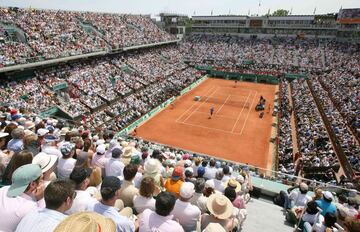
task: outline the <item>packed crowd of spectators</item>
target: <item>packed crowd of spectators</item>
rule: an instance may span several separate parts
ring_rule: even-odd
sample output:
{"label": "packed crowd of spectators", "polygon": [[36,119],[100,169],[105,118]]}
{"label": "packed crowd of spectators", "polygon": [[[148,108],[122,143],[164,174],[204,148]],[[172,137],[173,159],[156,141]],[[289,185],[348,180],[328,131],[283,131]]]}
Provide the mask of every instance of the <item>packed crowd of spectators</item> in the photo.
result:
{"label": "packed crowd of spectators", "polygon": [[[98,231],[100,227],[102,231],[178,231],[239,231],[247,217],[246,205],[250,200],[249,193],[252,189],[251,174],[247,166],[241,166],[219,160],[148,142],[140,139],[115,137],[116,131],[104,130],[92,132],[81,127],[68,128],[60,121],[50,118],[42,119],[24,114],[13,108],[1,107],[0,112],[1,131],[0,136],[0,175],[2,186],[0,190],[0,210],[2,216],[8,218],[0,223],[0,231]],[[94,224],[96,230],[91,229]]]}
{"label": "packed crowd of spectators", "polygon": [[280,83],[280,103],[278,111],[279,119],[279,136],[278,134],[279,140],[278,146],[279,164],[279,172],[290,174],[294,174],[293,146],[292,138],[291,115],[292,111],[290,103],[289,84],[287,81],[283,80]]}
{"label": "packed crowd of spectators", "polygon": [[336,136],[338,140],[354,171],[360,171],[360,146],[357,145],[356,138],[348,127],[346,121],[338,110],[333,103],[330,97],[328,91],[324,90],[319,81],[317,76],[313,76],[311,79],[311,82],[314,88],[315,94],[319,97],[320,103],[332,127],[332,129]]}
{"label": "packed crowd of spectators", "polygon": [[[291,82],[293,105],[295,116],[296,128],[298,135],[299,151],[301,155],[295,161],[295,171],[296,175],[301,171],[303,167],[332,167],[339,164],[338,160],[323,121],[312,96],[306,81],[303,79],[298,79]],[[333,181],[334,177],[333,172],[329,169],[318,179],[326,182]],[[316,179],[316,176],[312,177]]]}
{"label": "packed crowd of spectators", "polygon": [[[62,57],[78,55],[108,49],[108,47],[117,48],[174,40],[173,36],[160,29],[152,20],[149,16],[112,14],[88,12],[80,12],[53,10],[47,10],[12,8],[0,8],[0,21],[18,28],[24,32],[26,42],[12,41],[0,41],[1,54],[0,55],[0,67],[21,63],[39,61],[43,59],[50,59]],[[86,31],[84,27],[84,23],[88,24],[95,29],[91,31]]]}

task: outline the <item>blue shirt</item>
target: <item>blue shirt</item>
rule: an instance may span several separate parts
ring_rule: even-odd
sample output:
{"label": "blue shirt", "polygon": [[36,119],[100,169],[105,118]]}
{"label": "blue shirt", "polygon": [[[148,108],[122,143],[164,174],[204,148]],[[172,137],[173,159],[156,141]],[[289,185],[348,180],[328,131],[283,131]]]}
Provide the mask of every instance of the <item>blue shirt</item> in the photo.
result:
{"label": "blue shirt", "polygon": [[8,144],[7,147],[7,149],[12,151],[15,152],[21,152],[19,151],[23,150],[23,143],[22,139],[11,139]]}
{"label": "blue shirt", "polygon": [[316,200],[317,205],[322,209],[321,215],[325,216],[325,214],[329,212],[330,213],[336,214],[336,206],[330,202],[325,201],[324,199],[319,199],[321,200]]}
{"label": "blue shirt", "polygon": [[90,204],[88,207],[88,210],[91,211],[98,213],[106,217],[108,217],[112,219],[116,224],[117,228],[117,232],[135,232],[135,226],[133,222],[129,219],[126,217],[120,215],[118,211],[114,207],[102,204],[101,202],[98,202],[94,204]]}
{"label": "blue shirt", "polygon": [[17,227],[15,232],[52,232],[60,222],[64,220],[67,217],[63,213],[53,210],[45,208],[46,209],[32,211],[32,212],[26,215],[20,222]]}

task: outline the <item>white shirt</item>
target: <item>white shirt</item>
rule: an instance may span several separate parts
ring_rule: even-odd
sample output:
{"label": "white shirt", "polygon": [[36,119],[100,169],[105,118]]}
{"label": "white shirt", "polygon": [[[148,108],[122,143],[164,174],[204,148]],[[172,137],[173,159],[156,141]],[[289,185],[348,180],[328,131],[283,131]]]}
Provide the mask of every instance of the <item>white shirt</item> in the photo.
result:
{"label": "white shirt", "polygon": [[181,232],[185,231],[183,229],[179,223],[173,220],[172,221],[173,217],[172,215],[166,216],[161,216],[157,214],[153,211],[148,209],[146,209],[141,215],[139,222],[139,232],[148,232],[152,231],[161,232]]}
{"label": "white shirt", "polygon": [[91,197],[90,193],[86,191],[80,190],[76,190],[77,195],[76,196],[74,200],[71,208],[65,212],[65,214],[70,215],[78,212],[82,212],[87,210],[87,206],[91,203],[96,203],[97,201],[95,198]]}
{"label": "white shirt", "polygon": [[178,219],[180,224],[183,227],[184,231],[192,231],[196,230],[197,221],[200,220],[201,213],[200,209],[196,206],[193,205],[189,202],[184,202],[179,199],[177,199],[173,211],[170,213],[174,215],[174,219]]}
{"label": "white shirt", "polygon": [[302,194],[298,191],[296,190],[294,190],[290,193],[289,198],[290,199],[294,201],[294,206],[298,206],[302,207],[306,206],[307,202],[309,202],[311,199],[311,197],[306,194]]}
{"label": "white shirt", "polygon": [[1,221],[0,226],[0,232],[13,232],[23,217],[30,212],[39,208],[45,208],[45,203],[44,199],[37,201],[33,199],[28,195],[24,193],[17,197],[7,197],[7,193],[10,186],[7,186],[0,188],[0,217]]}
{"label": "white shirt", "polygon": [[104,156],[106,155],[98,155],[97,153],[93,156],[91,164],[94,166],[95,166],[99,167],[103,169],[105,168],[105,164],[106,164],[108,160],[109,159]]}
{"label": "white shirt", "polygon": [[75,166],[76,160],[73,158],[64,159],[62,156],[58,161],[57,168],[57,177],[60,179],[68,179],[71,173]]}
{"label": "white shirt", "polygon": [[16,229],[16,232],[52,232],[60,222],[64,220],[67,216],[62,213],[57,211],[45,208],[46,209],[32,211],[32,212],[28,214],[23,218],[19,224]]}
{"label": "white shirt", "polygon": [[140,195],[136,195],[135,197],[134,195],[133,202],[134,207],[139,215],[141,213],[146,209],[149,209],[155,211],[155,202],[156,202],[154,198],[153,197],[147,198]]}
{"label": "white shirt", "polygon": [[216,173],[218,171],[217,168],[208,166],[205,169],[205,171],[204,178],[211,179],[215,179]]}
{"label": "white shirt", "polygon": [[123,162],[120,161],[120,159],[110,158],[105,164],[105,172],[106,176],[123,176],[123,170],[125,166]]}
{"label": "white shirt", "polygon": [[223,180],[219,180],[215,179],[212,181],[214,182],[215,190],[219,191],[219,193],[220,191],[223,195],[225,190],[224,183],[221,181]]}

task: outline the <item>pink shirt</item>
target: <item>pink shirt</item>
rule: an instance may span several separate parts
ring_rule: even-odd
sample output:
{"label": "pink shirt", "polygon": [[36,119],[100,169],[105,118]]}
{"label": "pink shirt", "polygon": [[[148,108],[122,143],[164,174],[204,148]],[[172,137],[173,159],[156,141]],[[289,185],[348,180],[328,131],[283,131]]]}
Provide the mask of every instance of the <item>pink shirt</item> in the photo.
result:
{"label": "pink shirt", "polygon": [[17,197],[11,198],[13,197],[7,197],[7,193],[10,186],[7,186],[0,188],[0,216],[1,220],[0,227],[0,231],[5,232],[13,232],[24,216],[31,211],[37,209],[41,208],[45,208],[45,203],[44,199],[37,202],[30,196],[24,193]]}
{"label": "pink shirt", "polygon": [[141,214],[140,218],[139,227],[139,232],[148,232],[152,231],[161,232],[184,232],[183,228],[181,227],[179,223],[173,220],[172,221],[173,217],[172,215],[164,217],[159,215],[155,212],[151,210],[147,209]]}

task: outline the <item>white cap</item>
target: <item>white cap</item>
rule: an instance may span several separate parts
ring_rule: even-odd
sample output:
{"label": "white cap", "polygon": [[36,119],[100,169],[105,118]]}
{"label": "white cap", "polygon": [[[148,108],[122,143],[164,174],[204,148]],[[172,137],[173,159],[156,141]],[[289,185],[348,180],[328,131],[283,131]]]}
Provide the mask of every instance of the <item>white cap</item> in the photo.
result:
{"label": "white cap", "polygon": [[106,148],[105,144],[101,144],[96,148],[96,152],[100,154],[104,154],[106,152]]}
{"label": "white cap", "polygon": [[333,200],[333,196],[331,192],[327,191],[326,191],[324,192],[323,193],[323,197],[327,199],[332,201]]}
{"label": "white cap", "polygon": [[181,185],[180,192],[180,196],[186,199],[190,199],[193,195],[195,191],[194,187],[195,187],[193,183],[189,182],[185,182]]}

